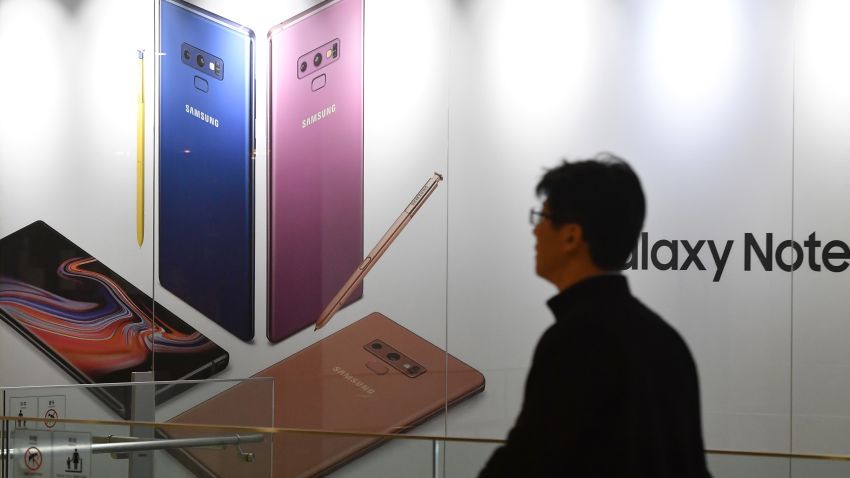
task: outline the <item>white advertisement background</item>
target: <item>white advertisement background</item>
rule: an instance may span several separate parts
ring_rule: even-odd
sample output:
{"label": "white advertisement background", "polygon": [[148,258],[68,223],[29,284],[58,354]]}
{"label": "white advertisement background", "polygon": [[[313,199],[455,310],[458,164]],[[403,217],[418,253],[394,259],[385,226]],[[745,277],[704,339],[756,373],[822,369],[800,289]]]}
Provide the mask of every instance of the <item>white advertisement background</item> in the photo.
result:
{"label": "white advertisement background", "polygon": [[695,355],[701,377],[706,443],[713,448],[788,451],[790,442],[791,274],[743,270],[743,235],[771,232],[788,239],[791,233],[792,163],[791,2],[605,2],[561,2],[557,8],[546,2],[453,2],[453,37],[457,48],[468,47],[454,58],[469,73],[452,84],[451,107],[449,226],[449,351],[471,351],[466,360],[487,367],[488,388],[478,405],[451,417],[448,432],[500,436],[515,419],[534,343],[553,320],[544,302],[557,291],[533,275],[533,238],[526,218],[529,207],[539,204],[532,192],[545,167],[555,166],[561,157],[586,157],[607,149],[628,159],[640,175],[649,201],[645,229],[651,239],[736,241],[721,281],[714,283],[712,261],[706,245],[700,255],[708,270],[628,272],[633,291],[682,333]]}
{"label": "white advertisement background", "polygon": [[[378,309],[486,374],[487,390],[449,414],[449,434],[503,438],[515,418],[534,344],[552,319],[543,302],[556,291],[533,275],[533,238],[526,218],[540,174],[563,157],[578,158],[606,149],[629,159],[641,177],[649,199],[646,229],[651,239],[736,241],[720,282],[712,282],[713,262],[706,245],[699,254],[709,271],[628,271],[633,291],[681,332],[695,354],[701,379],[706,443],[709,448],[846,453],[850,410],[844,291],[845,273],[743,270],[743,233],[802,241],[814,230],[823,242],[850,237],[842,215],[850,172],[843,166],[849,146],[844,129],[850,119],[845,8],[838,1],[609,1],[527,2],[505,1],[399,2],[368,0],[366,5],[365,132],[365,248],[370,248],[433,169],[447,172],[447,180],[368,277],[364,299],[343,311],[317,335],[308,330],[274,346],[264,338],[265,157],[261,147],[257,160],[257,333],[254,345],[242,343],[159,287],[153,272],[153,215],[148,215],[145,247],[135,247],[135,48],[153,49],[153,2],[0,0],[0,236],[42,218],[130,281],[232,353],[230,368],[218,377],[245,377]],[[7,326],[0,327],[0,381],[4,385],[71,383],[70,377]],[[266,29],[314,2],[248,5],[212,0],[201,5],[256,30],[258,59],[263,58]],[[148,137],[147,211],[153,211],[153,138]],[[187,396],[163,406],[163,417],[178,411],[195,398]],[[445,423],[437,419],[420,431],[440,433]],[[258,145],[265,143],[263,115],[258,113]],[[153,96],[148,95],[148,125],[154,125]],[[257,80],[265,78],[264,63],[257,61]],[[258,87],[257,106],[265,104],[265,90]],[[153,85],[155,75],[148,61],[147,83]],[[794,22],[797,26],[797,55],[793,56]]]}

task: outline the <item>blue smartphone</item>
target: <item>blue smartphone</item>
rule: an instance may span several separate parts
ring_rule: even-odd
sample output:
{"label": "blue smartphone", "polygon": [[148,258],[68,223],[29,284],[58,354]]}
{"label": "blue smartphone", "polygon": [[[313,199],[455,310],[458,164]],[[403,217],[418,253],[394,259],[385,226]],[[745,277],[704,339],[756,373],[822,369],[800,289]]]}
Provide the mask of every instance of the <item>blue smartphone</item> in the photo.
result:
{"label": "blue smartphone", "polygon": [[159,217],[159,281],[163,287],[242,340],[249,341],[254,337],[254,197],[255,106],[253,61],[255,37],[251,30],[198,7],[179,0],[160,0]]}

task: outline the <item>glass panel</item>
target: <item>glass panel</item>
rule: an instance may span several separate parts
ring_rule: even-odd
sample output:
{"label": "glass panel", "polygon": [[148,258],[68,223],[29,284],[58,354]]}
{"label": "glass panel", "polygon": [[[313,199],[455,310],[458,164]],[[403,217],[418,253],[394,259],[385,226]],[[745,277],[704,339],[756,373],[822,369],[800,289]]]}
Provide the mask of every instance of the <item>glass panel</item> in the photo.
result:
{"label": "glass panel", "polygon": [[[365,10],[363,0],[276,2],[176,2],[157,0],[158,76],[158,243],[156,299],[228,352],[223,377],[264,376],[275,378],[275,425],[281,427],[380,433],[404,432],[421,423],[416,432],[445,433],[446,377],[456,372],[465,379],[450,392],[452,402],[481,390],[481,375],[445,354],[447,150],[446,2],[371,1]],[[335,462],[345,461],[369,448],[371,441],[319,440]],[[226,392],[198,406],[207,411],[233,399],[234,392]],[[157,376],[169,366],[157,359]],[[313,328],[326,309],[328,320]],[[253,157],[245,150],[257,140]]]}
{"label": "glass panel", "polygon": [[850,475],[850,463],[847,459],[841,460],[828,460],[798,459],[796,458],[791,460],[791,478],[840,478]]}
{"label": "glass panel", "polygon": [[456,478],[477,476],[478,472],[483,469],[492,453],[501,445],[497,443],[479,442],[444,442],[446,478]]}
{"label": "glass panel", "polygon": [[775,478],[779,477],[800,478],[835,478],[847,476],[850,471],[850,462],[847,458],[837,459],[794,458],[765,456],[745,456],[708,453],[707,457],[711,473],[716,478]]}
{"label": "glass panel", "polygon": [[[86,478],[109,477],[123,477],[137,478],[158,476],[179,477],[205,476],[205,471],[188,463],[186,468],[174,459],[194,453],[203,454],[209,462],[230,463],[221,469],[234,474],[222,476],[270,477],[270,435],[252,432],[248,428],[181,427],[191,438],[177,440],[166,437],[166,430],[173,430],[173,425],[154,425],[141,424],[126,426],[93,422],[66,424],[64,429],[51,431],[20,427],[5,434],[9,452],[1,465],[4,470],[0,474],[5,478],[21,478],[25,476],[50,476],[69,478],[74,476]],[[9,428],[16,427],[13,419]]]}
{"label": "glass panel", "polygon": [[[483,368],[488,389],[461,413],[449,416],[449,434],[504,438],[517,416],[535,344],[554,319],[544,303],[558,291],[534,275],[534,237],[526,220],[529,208],[538,204],[533,191],[545,168],[556,166],[563,157],[574,161],[608,150],[627,159],[641,178],[647,199],[647,220],[626,274],[633,294],[663,317],[684,337],[697,363],[701,387],[704,433],[708,447],[788,452],[791,440],[791,275],[775,266],[769,272],[754,259],[745,241],[749,233],[763,250],[767,236],[775,237],[772,251],[792,234],[793,34],[794,2],[644,2],[626,5],[615,1],[540,2],[451,0],[452,78],[450,133],[450,174],[453,180],[449,203],[448,351]],[[685,245],[700,245],[701,268],[687,261]],[[728,247],[728,262],[713,261],[710,246],[720,255]]]}
{"label": "glass panel", "polygon": [[231,476],[272,477],[272,447],[271,434],[259,432],[248,427],[187,426],[176,428],[172,425],[159,425],[155,431],[158,437],[170,437],[176,441],[175,446],[154,451],[154,476],[165,477]]}
{"label": "glass panel", "polygon": [[28,419],[18,419],[3,422],[3,448],[8,447],[8,452],[0,462],[0,476],[7,478],[22,478],[26,476],[83,476],[87,478],[108,477],[130,477],[130,463],[128,459],[116,459],[96,449],[98,445],[113,438],[130,436],[130,426],[117,424],[79,423],[55,423],[51,429],[47,429],[44,421],[35,422]]}
{"label": "glass panel", "polygon": [[794,238],[799,248],[800,267],[794,272],[793,387],[793,453],[850,454],[850,352],[844,339],[850,332],[846,311],[850,303],[847,292],[850,276],[846,271],[849,252],[850,223],[844,218],[849,174],[847,159],[850,148],[850,140],[840,125],[850,122],[850,98],[848,86],[850,63],[846,53],[849,36],[846,26],[850,13],[845,2],[799,1],[796,59],[795,99],[794,172]]}
{"label": "glass panel", "polygon": [[[210,469],[234,471],[239,476],[270,476],[272,456],[269,428],[273,417],[272,382],[266,378],[244,381],[158,382],[97,386],[9,387],[0,390],[3,400],[3,415],[12,418],[3,422],[2,437],[4,447],[13,451],[2,465],[9,477],[25,476],[19,473],[47,471],[47,476],[194,476],[188,470],[204,462]],[[195,412],[198,403],[221,393],[234,393],[245,399],[214,417]],[[118,401],[118,396],[127,402],[132,422],[115,421],[112,403]],[[159,441],[147,447],[138,443],[165,439],[191,439],[177,443]],[[161,397],[180,393],[162,406],[155,408]],[[144,448],[121,450],[120,443]],[[77,442],[80,446],[77,454],[69,447]],[[149,423],[170,420],[154,427]],[[212,418],[219,422],[213,427],[208,420]],[[186,459],[196,457],[195,464]],[[56,458],[52,454],[67,454]]]}
{"label": "glass panel", "polygon": [[[313,476],[315,472],[325,476],[340,478],[397,476],[429,478],[433,476],[433,442],[429,439],[398,439],[388,435],[381,439],[345,434],[324,434],[319,437],[303,432],[291,431],[275,433],[274,439],[276,443],[280,440],[296,447],[296,451],[283,454],[284,463],[280,463],[278,452],[275,456],[275,476]],[[345,448],[358,447],[367,442],[372,443],[368,453],[340,455],[337,451]]]}
{"label": "glass panel", "polygon": [[[0,78],[0,243],[0,362],[18,366],[2,368],[2,385],[29,385],[130,382],[132,372],[151,371],[156,350],[165,351],[165,361],[177,362],[162,378],[185,378],[221,356],[220,351],[189,324],[153,303],[153,134],[153,4],[148,0],[137,0],[120,3],[98,0],[67,2],[7,0],[0,3],[0,55],[11,73]],[[126,393],[119,387],[103,387],[94,392],[113,419],[128,416]],[[156,336],[167,340],[166,344],[153,344]],[[154,327],[154,309],[159,323]]]}
{"label": "glass panel", "polygon": [[[0,52],[34,77],[29,83],[4,76],[0,117],[0,234],[3,238],[36,220],[41,237],[30,248],[4,242],[2,263],[13,279],[25,281],[35,321],[51,306],[57,328],[70,327],[77,336],[47,339],[23,325],[17,296],[0,335],[3,363],[27,364],[3,371],[3,384],[130,381],[130,372],[154,371],[157,379],[206,379],[211,377],[278,376],[278,405],[286,404],[277,424],[399,433],[426,421],[421,431],[445,432],[444,406],[480,391],[483,381],[474,368],[445,355],[448,76],[445,71],[448,31],[446,2],[373,2],[365,12],[361,0],[332,1],[315,10],[316,1],[235,4],[138,0],[119,5],[101,0],[86,0],[72,4],[4,0],[0,6]],[[185,414],[200,388],[154,387],[157,413]],[[310,327],[361,263],[372,272],[339,303],[347,305],[318,333]],[[130,391],[117,387],[95,394],[106,418],[130,417]],[[22,98],[42,98],[56,111],[39,121]],[[447,375],[462,378],[447,399]],[[33,44],[21,49],[19,39],[34,37]],[[84,265],[62,261],[97,257]],[[364,41],[366,23],[370,24],[370,42]]]}
{"label": "glass panel", "polygon": [[809,475],[791,475],[791,459],[786,458],[748,456],[720,455],[708,454],[707,459],[710,471],[714,478],[772,478],[804,476]]}
{"label": "glass panel", "polygon": [[[157,437],[180,439],[237,434],[263,437],[262,441],[241,445],[241,451],[232,448],[226,451],[209,447],[157,452],[154,472],[159,476],[182,476],[192,472],[201,474],[210,472],[217,476],[267,476],[272,470],[272,446],[268,429],[274,425],[275,408],[273,380],[268,378],[256,378],[242,381],[228,380],[208,380],[195,383],[178,397],[156,408],[156,421],[167,424],[156,429]],[[177,382],[175,386],[187,386],[187,382]],[[254,454],[249,459],[245,453]]]}

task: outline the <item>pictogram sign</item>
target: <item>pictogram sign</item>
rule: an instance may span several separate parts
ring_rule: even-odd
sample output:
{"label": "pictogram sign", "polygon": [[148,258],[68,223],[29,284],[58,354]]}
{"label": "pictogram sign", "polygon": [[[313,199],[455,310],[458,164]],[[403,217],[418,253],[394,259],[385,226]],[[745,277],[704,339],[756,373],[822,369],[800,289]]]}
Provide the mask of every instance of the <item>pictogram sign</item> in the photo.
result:
{"label": "pictogram sign", "polygon": [[36,447],[29,447],[24,454],[24,464],[27,469],[31,471],[36,471],[40,469],[43,464],[44,459],[42,454],[40,450]]}

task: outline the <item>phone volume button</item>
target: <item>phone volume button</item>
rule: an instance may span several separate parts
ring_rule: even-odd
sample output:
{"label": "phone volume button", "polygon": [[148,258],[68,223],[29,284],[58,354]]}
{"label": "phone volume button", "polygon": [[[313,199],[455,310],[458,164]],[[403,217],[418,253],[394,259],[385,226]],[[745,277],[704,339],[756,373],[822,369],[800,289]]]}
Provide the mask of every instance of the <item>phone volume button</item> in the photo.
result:
{"label": "phone volume button", "polygon": [[372,259],[371,256],[367,256],[363,261],[359,267],[359,270],[366,270],[364,269],[368,266]]}

